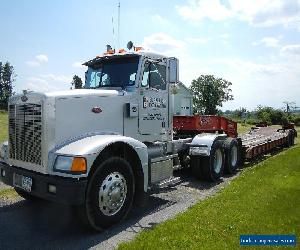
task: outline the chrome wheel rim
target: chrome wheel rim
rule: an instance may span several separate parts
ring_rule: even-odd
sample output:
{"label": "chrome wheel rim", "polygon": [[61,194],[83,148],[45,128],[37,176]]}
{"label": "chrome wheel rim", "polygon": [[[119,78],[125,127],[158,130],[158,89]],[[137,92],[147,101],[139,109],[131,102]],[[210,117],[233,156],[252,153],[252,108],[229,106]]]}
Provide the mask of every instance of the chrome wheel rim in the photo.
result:
{"label": "chrome wheel rim", "polygon": [[127,186],[126,181],[123,175],[118,172],[113,172],[106,177],[102,183],[99,189],[99,207],[101,212],[105,215],[110,216],[114,215],[119,212],[121,208],[122,208],[126,198],[127,192]]}
{"label": "chrome wheel rim", "polygon": [[237,147],[235,146],[233,146],[231,150],[231,165],[234,166],[236,165],[237,161]]}
{"label": "chrome wheel rim", "polygon": [[215,152],[214,163],[214,169],[217,174],[220,173],[223,161],[222,155],[222,151],[219,149],[218,148]]}

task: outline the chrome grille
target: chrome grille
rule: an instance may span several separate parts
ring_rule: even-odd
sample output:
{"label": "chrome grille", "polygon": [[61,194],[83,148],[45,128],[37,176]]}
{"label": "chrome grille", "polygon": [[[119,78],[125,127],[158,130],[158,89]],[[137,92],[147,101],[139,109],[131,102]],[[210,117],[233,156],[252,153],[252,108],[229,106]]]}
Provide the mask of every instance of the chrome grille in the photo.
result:
{"label": "chrome grille", "polygon": [[11,159],[19,160],[36,164],[41,165],[41,143],[42,121],[41,122],[42,109],[41,105],[37,104],[21,104],[19,105],[9,105],[9,154]]}

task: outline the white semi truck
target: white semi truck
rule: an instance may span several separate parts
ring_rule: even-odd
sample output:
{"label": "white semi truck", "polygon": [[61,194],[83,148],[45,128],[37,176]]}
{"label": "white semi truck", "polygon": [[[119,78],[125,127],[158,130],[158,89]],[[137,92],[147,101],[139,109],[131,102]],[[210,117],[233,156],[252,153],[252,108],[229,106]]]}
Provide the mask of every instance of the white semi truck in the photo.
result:
{"label": "white semi truck", "polygon": [[228,137],[226,134],[208,133],[190,136],[177,134],[176,139],[173,134],[172,90],[178,81],[178,62],[176,58],[145,52],[136,48],[132,51],[121,50],[117,52],[109,50],[105,53],[85,63],[87,69],[84,89],[44,93],[25,91],[10,98],[8,110],[9,120],[9,140],[2,144],[0,158],[0,177],[3,182],[15,188],[16,192],[26,199],[41,198],[52,201],[76,206],[87,223],[96,230],[103,230],[117,223],[128,214],[134,202],[139,203],[146,197],[153,187],[165,186],[178,180],[173,175],[174,169],[192,166],[192,173],[215,182],[222,174],[224,169],[233,174],[240,162],[241,148],[237,139]]}

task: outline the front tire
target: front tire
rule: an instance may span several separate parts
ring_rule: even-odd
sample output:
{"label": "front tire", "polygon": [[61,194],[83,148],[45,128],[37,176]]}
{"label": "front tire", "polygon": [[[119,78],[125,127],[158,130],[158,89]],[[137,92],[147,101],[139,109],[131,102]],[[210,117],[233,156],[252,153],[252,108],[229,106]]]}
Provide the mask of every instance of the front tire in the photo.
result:
{"label": "front tire", "polygon": [[128,162],[120,157],[111,157],[100,164],[92,175],[88,183],[86,194],[86,199],[83,211],[85,213],[85,217],[89,226],[98,231],[106,229],[119,222],[126,217],[132,206],[134,194],[134,189],[135,185],[133,172]]}

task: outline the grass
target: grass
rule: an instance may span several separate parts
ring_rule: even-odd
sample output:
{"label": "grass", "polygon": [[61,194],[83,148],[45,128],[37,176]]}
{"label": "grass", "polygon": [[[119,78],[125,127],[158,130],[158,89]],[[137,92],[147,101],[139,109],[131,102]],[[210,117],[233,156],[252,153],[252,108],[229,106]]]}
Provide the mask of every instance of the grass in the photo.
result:
{"label": "grass", "polygon": [[238,134],[242,134],[247,132],[251,130],[251,126],[252,127],[254,126],[249,124],[238,123],[237,126]]}
{"label": "grass", "polygon": [[13,199],[17,197],[18,197],[18,195],[13,188],[8,188],[0,190],[0,198],[3,199]]}
{"label": "grass", "polygon": [[6,112],[0,110],[0,143],[1,143],[6,140],[7,140],[8,132],[8,117]]}
{"label": "grass", "polygon": [[197,204],[183,213],[170,220],[156,226],[153,230],[143,231],[132,242],[120,244],[119,249],[235,249],[239,248],[239,238],[240,234],[296,234],[299,238],[300,230],[300,188],[299,184],[300,174],[300,146],[297,138],[298,145],[294,147],[270,158],[256,165],[246,168],[242,173],[240,177],[236,179],[227,187],[213,197]]}

